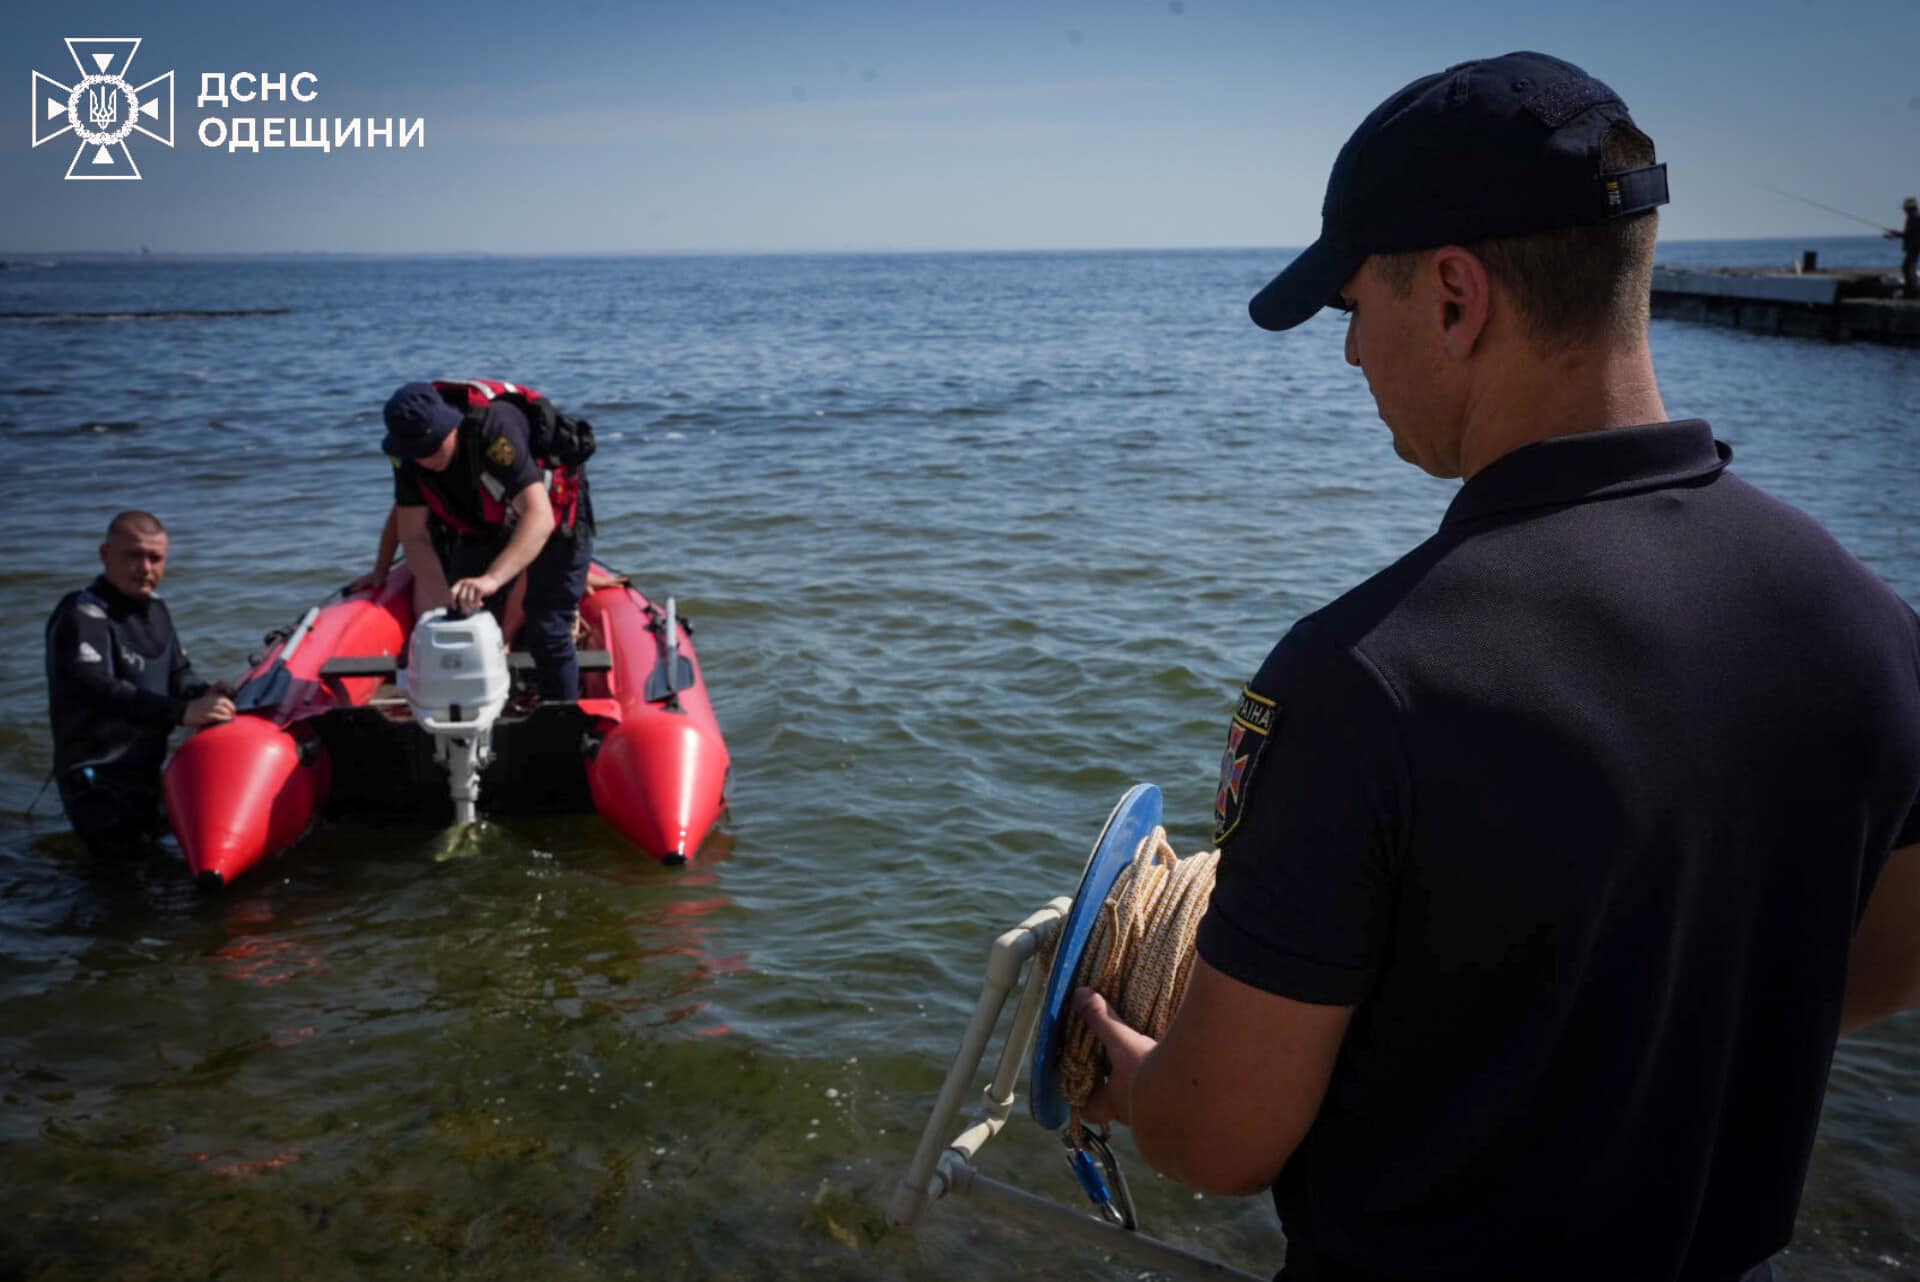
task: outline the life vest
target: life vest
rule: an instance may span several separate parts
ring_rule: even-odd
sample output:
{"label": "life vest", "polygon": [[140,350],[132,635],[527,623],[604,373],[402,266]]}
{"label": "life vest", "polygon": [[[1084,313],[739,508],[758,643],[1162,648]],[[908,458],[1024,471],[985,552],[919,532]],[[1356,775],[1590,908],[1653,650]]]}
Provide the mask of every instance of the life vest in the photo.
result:
{"label": "life vest", "polygon": [[[483,525],[478,527],[454,512],[444,496],[437,492],[430,474],[421,473],[419,490],[430,512],[461,535],[474,536],[505,526],[511,513],[502,489],[492,477],[482,472],[474,479],[482,507]],[[461,428],[477,427],[488,403],[501,396],[523,407],[545,398],[539,391],[519,384],[495,380],[469,379],[465,380],[434,380],[433,386],[447,402],[466,416]],[[583,468],[559,465],[540,454],[530,430],[529,448],[534,450],[534,462],[540,467],[553,509],[557,531],[572,536],[581,514],[584,488]]]}

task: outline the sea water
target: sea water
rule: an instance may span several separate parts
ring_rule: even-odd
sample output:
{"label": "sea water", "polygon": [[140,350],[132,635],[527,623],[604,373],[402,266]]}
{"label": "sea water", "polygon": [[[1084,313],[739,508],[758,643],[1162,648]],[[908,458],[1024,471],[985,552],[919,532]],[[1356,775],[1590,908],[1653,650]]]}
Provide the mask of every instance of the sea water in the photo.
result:
{"label": "sea water", "polygon": [[[1106,811],[1132,781],[1158,782],[1182,853],[1207,841],[1216,765],[1235,691],[1288,625],[1431,534],[1455,489],[1399,462],[1331,314],[1278,337],[1249,325],[1243,307],[1287,251],[906,256],[32,261],[0,272],[0,425],[15,479],[0,513],[0,593],[11,621],[0,661],[0,1162],[9,1195],[0,1274],[34,1277],[1132,1277],[1123,1267],[970,1203],[937,1206],[918,1236],[887,1233],[882,1212],[958,1040],[992,936],[1071,885]],[[736,769],[730,816],[688,869],[658,869],[593,816],[489,823],[450,861],[430,829],[336,821],[216,897],[196,894],[174,856],[128,867],[90,867],[39,787],[49,771],[41,625],[56,599],[92,576],[104,522],[121,507],[153,509],[173,532],[166,596],[202,675],[235,677],[262,636],[370,565],[391,488],[378,411],[399,382],[465,374],[527,381],[596,423],[600,557],[690,616]],[[1920,543],[1910,513],[1920,458],[1920,354],[1655,321],[1651,340],[1670,411],[1712,420],[1742,475],[1812,513],[1910,601],[1920,601]],[[1910,1014],[1840,1046],[1788,1274],[1794,1279],[1913,1278],[1920,1265],[1920,1021]],[[1200,1198],[1132,1164],[1147,1227],[1266,1271],[1284,1250],[1266,1200]],[[1071,1203],[1078,1195],[1054,1138],[1018,1121],[983,1156],[987,1172]],[[1786,264],[1803,249],[1892,271],[1894,247],[1869,240],[1673,245],[1668,262]]]}

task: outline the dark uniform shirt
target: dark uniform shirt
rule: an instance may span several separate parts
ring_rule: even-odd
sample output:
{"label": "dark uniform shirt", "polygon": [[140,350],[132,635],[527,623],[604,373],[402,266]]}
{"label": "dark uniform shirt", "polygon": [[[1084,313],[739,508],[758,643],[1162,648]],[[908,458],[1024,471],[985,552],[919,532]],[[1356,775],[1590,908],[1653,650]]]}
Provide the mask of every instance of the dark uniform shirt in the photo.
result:
{"label": "dark uniform shirt", "polygon": [[1908,213],[1905,218],[1901,240],[1903,253],[1909,255],[1920,254],[1920,213]]}
{"label": "dark uniform shirt", "polygon": [[1698,421],[1590,433],[1533,444],[1496,461],[1462,487],[1435,537],[1287,633],[1242,697],[1222,774],[1220,874],[1197,949],[1216,969],[1270,993],[1356,1009],[1316,1121],[1273,1189],[1289,1244],[1287,1279],[1711,1279],[1736,1279],[1788,1243],[1835,1045],[1851,938],[1886,855],[1920,835],[1920,620],[1813,521],[1722,470],[1732,454]]}
{"label": "dark uniform shirt", "polygon": [[[454,457],[446,469],[436,474],[411,462],[395,462],[395,504],[401,507],[429,506],[430,493],[456,521],[450,525],[437,511],[428,528],[449,581],[483,574],[509,536],[513,498],[530,485],[546,483],[529,447],[530,429],[525,412],[498,399],[464,420]],[[573,636],[578,605],[586,587],[592,552],[592,509],[583,474],[576,474],[578,507],[556,511],[556,528],[525,571],[523,643],[534,659],[540,697],[553,700],[578,698],[579,676]],[[504,585],[488,602],[488,608],[502,614],[510,587]]]}
{"label": "dark uniform shirt", "polygon": [[64,596],[46,625],[46,663],[56,771],[61,775],[90,766],[110,769],[136,780],[157,781],[171,729],[179,724],[187,703],[210,688],[195,678],[162,599],[126,597],[100,576],[87,588]]}
{"label": "dark uniform shirt", "polygon": [[459,428],[459,445],[448,467],[437,474],[410,461],[396,461],[394,499],[396,506],[417,507],[428,503],[422,489],[431,489],[454,516],[474,531],[492,533],[505,526],[513,498],[530,485],[541,483],[541,472],[531,456],[527,418],[517,407],[495,400]]}

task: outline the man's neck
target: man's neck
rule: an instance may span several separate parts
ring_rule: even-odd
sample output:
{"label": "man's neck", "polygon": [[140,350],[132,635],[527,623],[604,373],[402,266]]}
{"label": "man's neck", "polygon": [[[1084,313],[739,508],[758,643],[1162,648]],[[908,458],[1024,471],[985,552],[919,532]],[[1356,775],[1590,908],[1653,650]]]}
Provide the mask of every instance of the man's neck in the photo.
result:
{"label": "man's neck", "polygon": [[1532,353],[1492,373],[1466,407],[1466,425],[1461,435],[1460,476],[1466,480],[1505,454],[1537,441],[1604,429],[1662,422],[1668,417],[1660,395],[1648,347],[1643,341],[1626,349],[1596,343],[1546,354]]}
{"label": "man's neck", "polygon": [[144,611],[153,597],[138,597],[124,592],[117,588],[103,573],[97,576],[92,586],[97,594],[103,597],[109,606],[132,611]]}

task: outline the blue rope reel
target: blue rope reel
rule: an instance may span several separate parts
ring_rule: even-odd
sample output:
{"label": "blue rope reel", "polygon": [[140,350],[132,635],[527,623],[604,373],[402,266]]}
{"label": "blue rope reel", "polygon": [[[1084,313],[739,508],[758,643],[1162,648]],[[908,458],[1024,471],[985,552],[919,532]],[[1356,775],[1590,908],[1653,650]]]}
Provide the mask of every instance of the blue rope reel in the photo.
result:
{"label": "blue rope reel", "polygon": [[1094,925],[1117,878],[1131,862],[1141,841],[1162,821],[1163,799],[1157,785],[1137,784],[1128,790],[1112,810],[1089,856],[1060,935],[1037,1028],[1031,1069],[1030,1112],[1034,1119],[1049,1130],[1058,1130],[1067,1124],[1072,1112],[1060,1089],[1059,1069],[1062,1052],[1064,1015],[1073,990],[1073,982]]}

